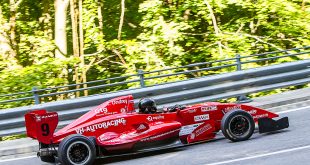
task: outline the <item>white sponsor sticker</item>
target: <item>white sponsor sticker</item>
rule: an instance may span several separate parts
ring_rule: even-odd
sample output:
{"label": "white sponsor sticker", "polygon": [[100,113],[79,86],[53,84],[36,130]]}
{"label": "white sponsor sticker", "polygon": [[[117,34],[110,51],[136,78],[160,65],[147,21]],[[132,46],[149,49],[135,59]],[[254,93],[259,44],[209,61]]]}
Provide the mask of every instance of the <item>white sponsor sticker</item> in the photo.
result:
{"label": "white sponsor sticker", "polygon": [[257,113],[257,110],[253,110],[255,109],[248,111],[248,113],[252,114],[252,115]]}
{"label": "white sponsor sticker", "polygon": [[125,103],[126,104],[127,104],[127,100],[114,100],[116,101],[112,101],[112,105],[121,104]]}
{"label": "white sponsor sticker", "polygon": [[268,117],[268,114],[259,114],[261,115],[257,115],[253,116],[253,119],[257,119],[261,118]]}
{"label": "white sponsor sticker", "polygon": [[205,132],[211,129],[213,127],[209,124],[206,125],[202,127],[196,131],[194,132],[196,132],[196,136],[199,136]]}
{"label": "white sponsor sticker", "polygon": [[141,130],[146,129],[146,126],[144,124],[140,124],[138,128],[137,129],[137,130]]}
{"label": "white sponsor sticker", "polygon": [[229,107],[228,107],[224,109],[225,114],[226,113],[232,110],[241,110],[241,105],[237,105]]}
{"label": "white sponsor sticker", "polygon": [[198,126],[202,124],[203,123],[196,123],[198,124],[194,124],[183,126],[182,125],[180,132],[179,131],[179,136],[187,135],[192,133]]}
{"label": "white sponsor sticker", "polygon": [[96,109],[95,110],[96,115],[97,114],[102,113],[107,113],[108,111],[106,107],[102,108],[101,107]]}
{"label": "white sponsor sticker", "polygon": [[125,108],[121,108],[120,111],[122,113],[126,113],[126,109]]}
{"label": "white sponsor sticker", "polygon": [[191,134],[190,137],[192,140],[195,138],[195,134]]}
{"label": "white sponsor sticker", "polygon": [[36,120],[36,122],[40,122],[41,121],[41,117],[39,116],[35,116]]}
{"label": "white sponsor sticker", "polygon": [[204,112],[209,111],[213,111],[217,110],[217,106],[213,105],[211,106],[205,106],[201,107],[201,111]]}
{"label": "white sponsor sticker", "polygon": [[56,117],[59,115],[57,114],[48,114],[50,115],[40,116],[35,116],[37,122],[39,122],[43,119],[46,119]]}
{"label": "white sponsor sticker", "polygon": [[202,121],[209,120],[209,114],[206,114],[202,115],[194,116],[194,121],[197,122]]}
{"label": "white sponsor sticker", "polygon": [[196,111],[196,109],[190,109],[189,108],[188,113],[195,113]]}
{"label": "white sponsor sticker", "polygon": [[148,116],[146,119],[149,121],[153,121],[160,120],[164,119],[164,116],[160,116],[162,115],[158,116]]}

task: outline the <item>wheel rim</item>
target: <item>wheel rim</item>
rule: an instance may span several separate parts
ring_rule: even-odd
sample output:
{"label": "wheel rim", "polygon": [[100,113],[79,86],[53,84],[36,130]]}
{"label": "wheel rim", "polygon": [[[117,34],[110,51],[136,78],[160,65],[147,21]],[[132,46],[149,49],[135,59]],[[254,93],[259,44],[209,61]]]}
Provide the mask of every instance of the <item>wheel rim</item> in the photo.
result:
{"label": "wheel rim", "polygon": [[76,165],[80,165],[84,164],[89,161],[90,157],[90,152],[91,152],[90,148],[85,142],[79,141],[77,142],[73,142],[73,143],[69,145],[67,152],[67,157],[71,164]]}
{"label": "wheel rim", "polygon": [[236,115],[238,116],[234,116],[230,121],[229,125],[229,129],[232,135],[233,134],[234,136],[243,137],[247,136],[250,130],[250,122],[248,118],[242,115]]}

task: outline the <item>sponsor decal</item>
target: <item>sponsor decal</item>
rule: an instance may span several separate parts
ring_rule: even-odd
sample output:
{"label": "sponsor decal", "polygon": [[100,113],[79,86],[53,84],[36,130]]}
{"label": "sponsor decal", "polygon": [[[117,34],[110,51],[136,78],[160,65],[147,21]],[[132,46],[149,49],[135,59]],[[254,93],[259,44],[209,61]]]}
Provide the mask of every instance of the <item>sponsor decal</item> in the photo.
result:
{"label": "sponsor decal", "polygon": [[195,132],[196,136],[198,136],[211,129],[213,127],[209,124],[206,125],[200,128],[196,131]]}
{"label": "sponsor decal", "polygon": [[120,111],[122,113],[126,113],[126,109],[125,108],[121,108]]}
{"label": "sponsor decal", "polygon": [[232,110],[241,110],[241,105],[237,105],[229,107],[223,109],[224,112],[226,113]]}
{"label": "sponsor decal", "polygon": [[257,110],[253,110],[255,109],[248,111],[248,113],[250,113],[252,115],[257,113]]}
{"label": "sponsor decal", "polygon": [[39,116],[35,116],[36,121],[39,122],[43,119],[51,118],[56,117],[59,115],[57,114],[49,114],[51,115]]}
{"label": "sponsor decal", "polygon": [[96,115],[97,114],[102,113],[107,113],[108,111],[108,109],[106,107],[102,108],[101,107],[96,109],[95,110]]}
{"label": "sponsor decal", "polygon": [[190,113],[194,113],[198,110],[196,109],[190,109],[186,112]]}
{"label": "sponsor decal", "polygon": [[111,138],[108,136],[100,136],[99,139],[99,141],[103,142],[101,141],[105,141]]}
{"label": "sponsor decal", "polygon": [[253,119],[257,119],[261,118],[268,117],[268,116],[267,112],[266,114],[262,114],[253,116]]}
{"label": "sponsor decal", "polygon": [[195,134],[191,134],[190,137],[192,140],[195,138]]}
{"label": "sponsor decal", "polygon": [[57,114],[50,114],[52,115],[41,116],[42,119],[48,118],[57,117],[59,115]]}
{"label": "sponsor decal", "polygon": [[204,112],[209,111],[213,111],[217,110],[217,106],[213,105],[211,106],[205,106],[201,107],[201,111]]}
{"label": "sponsor decal", "polygon": [[41,117],[39,116],[35,116],[36,120],[36,122],[40,122],[41,121]]}
{"label": "sponsor decal", "polygon": [[183,126],[182,126],[180,131],[179,136],[187,135],[192,133],[198,126],[202,124],[203,123],[196,123],[198,124],[194,124]]}
{"label": "sponsor decal", "polygon": [[164,116],[160,115],[158,116],[148,116],[146,119],[149,121],[153,121],[160,120],[164,119]]}
{"label": "sponsor decal", "polygon": [[194,121],[197,122],[202,121],[209,120],[209,114],[204,114],[206,115],[202,115],[194,116]]}
{"label": "sponsor decal", "polygon": [[141,130],[146,129],[145,125],[144,124],[140,124],[138,128],[137,129],[137,130]]}
{"label": "sponsor decal", "polygon": [[150,141],[156,140],[162,137],[173,134],[174,133],[179,131],[181,129],[177,129],[167,132],[157,135],[142,139],[141,142]]}
{"label": "sponsor decal", "polygon": [[114,100],[116,101],[112,101],[112,105],[123,104],[123,103],[127,104],[127,100]]}
{"label": "sponsor decal", "polygon": [[79,134],[83,134],[85,132],[93,132],[99,129],[106,129],[112,126],[117,126],[121,124],[126,125],[126,120],[123,118],[119,118],[121,119],[117,119],[104,122],[96,124],[81,128],[74,130]]}

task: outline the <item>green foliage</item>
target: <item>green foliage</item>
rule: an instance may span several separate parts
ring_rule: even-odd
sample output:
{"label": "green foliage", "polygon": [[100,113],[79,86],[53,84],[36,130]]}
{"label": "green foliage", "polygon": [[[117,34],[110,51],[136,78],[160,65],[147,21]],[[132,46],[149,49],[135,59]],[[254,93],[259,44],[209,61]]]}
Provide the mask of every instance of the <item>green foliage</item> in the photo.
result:
{"label": "green foliage", "polygon": [[[13,70],[9,69],[5,69],[1,71],[0,76],[0,85],[3,87],[0,89],[0,93],[15,93],[23,91],[31,91],[33,87],[45,88],[63,85],[68,83],[66,79],[59,74],[64,70],[69,63],[74,63],[74,59],[56,60],[53,58],[49,58],[44,60],[40,60],[40,63],[33,65]],[[8,104],[2,104],[0,108],[6,108],[13,107],[17,105],[27,105],[33,103],[33,99],[28,101],[19,102]],[[32,96],[32,93],[28,94],[23,95],[25,96]],[[5,100],[9,98],[0,97]]]}
{"label": "green foliage", "polygon": [[[54,24],[54,1],[23,0],[17,8],[16,19],[16,28],[17,54],[16,58],[17,64],[9,60],[11,44],[10,31],[10,20],[12,16],[8,0],[0,1],[0,83],[2,87],[0,93],[5,94],[23,91],[30,91],[34,85],[42,88],[60,86],[75,83],[75,75],[74,70],[77,66],[80,74],[83,69],[87,69],[87,80],[89,81],[134,74],[140,69],[146,72],[154,70],[163,69],[195,63],[235,57],[236,54],[247,55],[310,45],[309,35],[310,31],[310,10],[309,1],[302,7],[302,0],[256,0],[142,0],[126,0],[124,23],[121,34],[121,40],[117,40],[121,9],[120,0],[83,0],[83,22],[85,65],[82,69],[80,59],[71,58],[72,54],[72,31],[70,14],[67,15],[68,49],[67,59],[58,59],[54,57],[55,46],[53,35],[55,31]],[[234,71],[235,67],[226,68],[155,79],[146,81],[146,85],[154,85],[167,82],[182,80],[195,77]],[[252,63],[243,65],[244,69],[303,59],[309,59],[309,54],[299,56],[276,59],[272,61]],[[128,84],[88,91],[90,94],[139,87],[139,81]],[[203,67],[212,67],[232,63],[225,62],[200,66],[167,71],[163,71],[159,74],[169,74],[190,69],[199,69]],[[103,84],[114,83],[118,81],[138,80],[138,76],[116,80],[107,80]],[[33,101],[24,102],[2,105],[2,108],[32,104]],[[61,99],[68,97],[72,98],[77,97],[73,92],[64,97],[48,98],[41,101],[47,101]],[[145,74],[145,77],[157,76],[158,73]],[[262,92],[250,96],[258,96],[269,93]],[[101,8],[101,16],[97,15]],[[289,53],[295,53],[299,51],[290,51]],[[246,60],[258,59],[254,57]],[[265,58],[268,56],[262,56],[258,58]],[[276,53],[273,57],[280,56]]]}

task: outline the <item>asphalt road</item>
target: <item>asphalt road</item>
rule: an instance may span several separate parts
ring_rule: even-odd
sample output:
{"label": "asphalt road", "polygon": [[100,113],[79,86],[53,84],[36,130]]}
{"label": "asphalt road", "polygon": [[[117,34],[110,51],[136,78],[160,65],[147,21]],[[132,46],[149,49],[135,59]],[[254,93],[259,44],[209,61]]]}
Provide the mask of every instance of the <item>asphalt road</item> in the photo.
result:
{"label": "asphalt road", "polygon": [[[274,164],[289,165],[310,164],[310,107],[304,107],[306,108],[292,109],[288,112],[286,111],[280,112],[282,116],[288,116],[290,121],[290,126],[288,129],[272,133],[264,134],[254,134],[250,140],[241,142],[233,143],[226,139],[220,134],[215,140],[200,144],[192,145],[187,147],[175,149],[136,155],[119,158],[114,158],[104,159],[96,161],[96,165],[108,164],[113,165],[135,165],[139,164],[148,165],[210,165],[216,165],[229,164],[235,165],[240,164],[263,165],[276,165]],[[0,161],[0,165],[47,165],[32,155],[25,155],[15,158],[8,158]]]}

